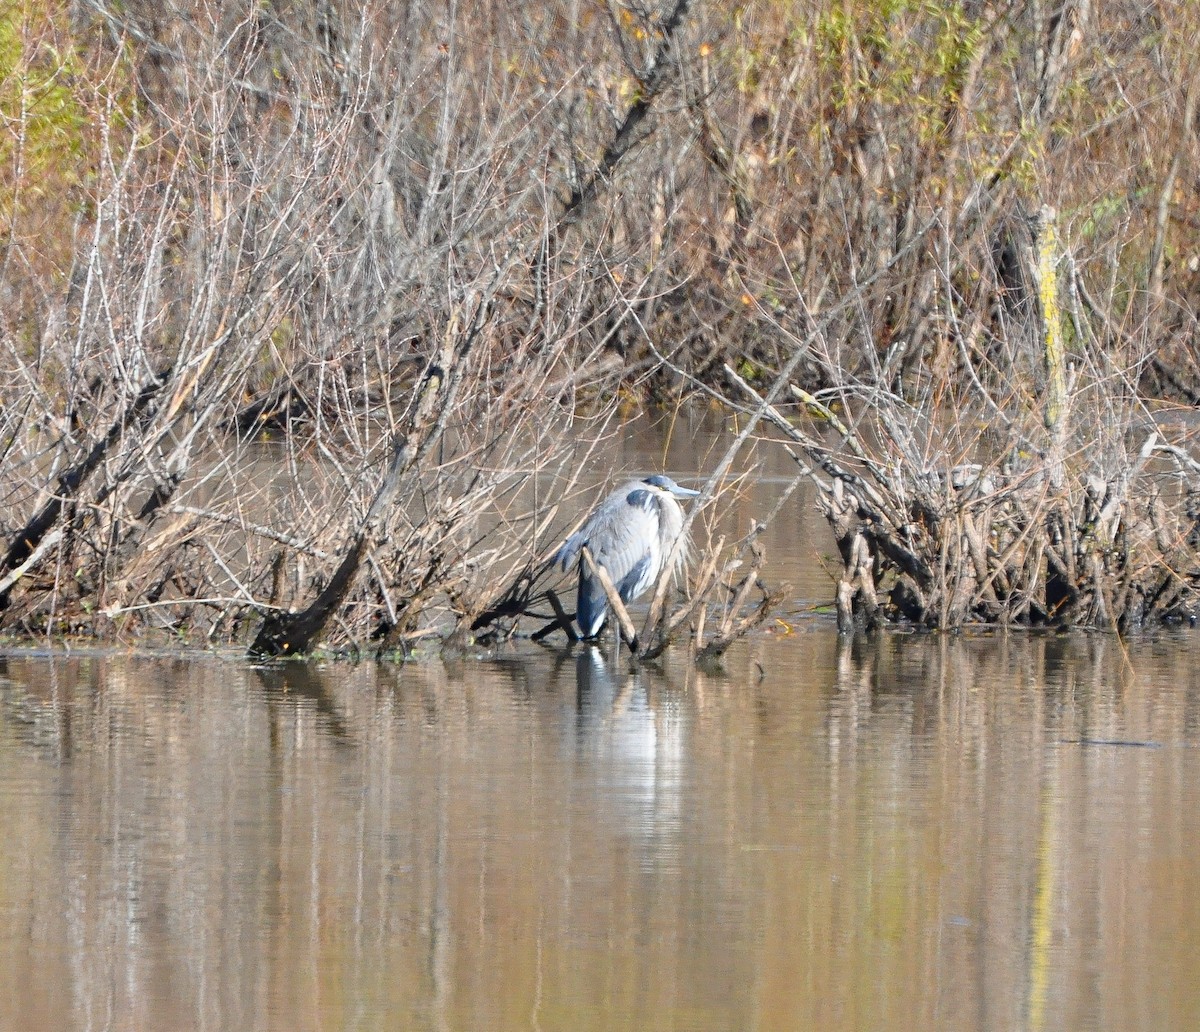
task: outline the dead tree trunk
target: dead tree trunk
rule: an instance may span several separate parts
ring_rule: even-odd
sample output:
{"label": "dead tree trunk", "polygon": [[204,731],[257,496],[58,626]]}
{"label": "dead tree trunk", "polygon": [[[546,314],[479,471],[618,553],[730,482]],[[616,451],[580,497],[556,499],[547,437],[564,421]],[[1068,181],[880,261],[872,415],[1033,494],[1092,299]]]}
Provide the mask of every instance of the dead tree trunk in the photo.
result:
{"label": "dead tree trunk", "polygon": [[[65,507],[77,498],[79,491],[129,426],[144,416],[151,402],[167,381],[169,374],[163,373],[146,385],[113,423],[105,435],[94,443],[83,458],[59,477],[56,491],[15,535],[0,563],[0,575],[10,573],[29,561],[46,536],[58,521]],[[12,584],[0,594],[0,611],[7,610]]]}
{"label": "dead tree trunk", "polygon": [[386,518],[389,507],[405,474],[425,459],[443,435],[460,390],[472,349],[490,318],[490,306],[503,269],[499,266],[491,283],[478,298],[469,323],[456,349],[452,345],[449,330],[436,361],[431,360],[418,390],[405,433],[394,437],[388,469],[329,582],[309,606],[299,611],[268,613],[248,651],[256,659],[290,656],[309,651],[313,641],[344,602],[354,584],[365,553]]}

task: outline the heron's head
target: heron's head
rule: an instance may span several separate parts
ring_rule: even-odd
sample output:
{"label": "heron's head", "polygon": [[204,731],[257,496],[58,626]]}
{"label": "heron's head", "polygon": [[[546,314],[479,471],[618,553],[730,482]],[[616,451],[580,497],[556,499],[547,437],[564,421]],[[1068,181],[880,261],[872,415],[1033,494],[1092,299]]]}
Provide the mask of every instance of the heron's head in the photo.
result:
{"label": "heron's head", "polygon": [[677,497],[697,497],[701,492],[691,489],[682,487],[665,475],[656,474],[645,478],[643,482],[667,492]]}

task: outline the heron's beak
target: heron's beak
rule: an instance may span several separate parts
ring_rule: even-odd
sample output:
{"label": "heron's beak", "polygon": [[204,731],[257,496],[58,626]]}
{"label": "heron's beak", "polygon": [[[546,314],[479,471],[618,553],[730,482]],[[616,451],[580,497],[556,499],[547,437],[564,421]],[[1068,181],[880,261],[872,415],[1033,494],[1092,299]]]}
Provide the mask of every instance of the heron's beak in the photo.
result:
{"label": "heron's beak", "polygon": [[699,491],[683,487],[675,483],[670,489],[670,493],[679,497],[695,497],[699,496],[701,492]]}

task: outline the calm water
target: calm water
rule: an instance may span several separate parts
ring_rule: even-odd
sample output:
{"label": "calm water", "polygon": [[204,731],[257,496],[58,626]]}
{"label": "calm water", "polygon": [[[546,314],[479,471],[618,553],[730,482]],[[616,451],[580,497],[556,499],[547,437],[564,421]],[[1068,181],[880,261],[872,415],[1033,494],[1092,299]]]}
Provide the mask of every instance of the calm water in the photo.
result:
{"label": "calm water", "polygon": [[954,638],[896,635],[848,646],[821,620],[736,649],[721,671],[698,672],[679,657],[633,673],[590,650],[562,655],[530,647],[499,658],[390,667],[326,665],[255,671],[237,660],[11,655],[0,661],[0,1021],[2,1029],[1179,1029],[1200,1027],[1200,705],[1192,634],[1130,644],[1089,637]]}

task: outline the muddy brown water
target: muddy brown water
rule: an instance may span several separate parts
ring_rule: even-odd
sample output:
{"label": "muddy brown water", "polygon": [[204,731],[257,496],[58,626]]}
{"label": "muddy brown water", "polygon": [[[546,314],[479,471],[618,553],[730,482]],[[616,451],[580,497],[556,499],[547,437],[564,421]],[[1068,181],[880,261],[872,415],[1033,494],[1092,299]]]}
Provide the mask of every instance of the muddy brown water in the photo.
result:
{"label": "muddy brown water", "polygon": [[[679,653],[633,671],[606,651],[534,647],[395,665],[317,663],[255,668],[235,657],[8,652],[0,667],[0,1029],[856,1030],[1179,1029],[1200,1028],[1200,683],[1196,634],[1188,629],[1127,641],[1096,635],[882,635],[858,642],[839,639],[828,615],[789,615],[769,633],[735,646],[719,669],[698,670]],[[817,529],[799,501],[797,515],[771,532],[777,570],[797,585],[797,612],[828,590]],[[744,504],[749,514],[781,489],[787,470],[766,468]],[[634,461],[686,474],[685,460],[652,462],[634,452]]]}

